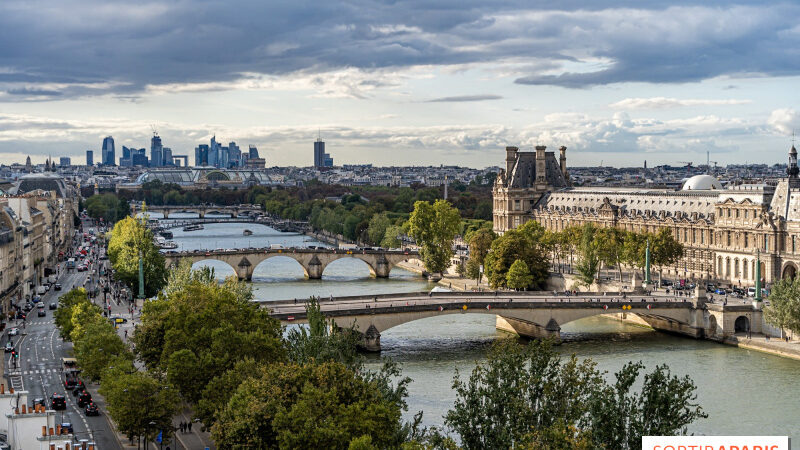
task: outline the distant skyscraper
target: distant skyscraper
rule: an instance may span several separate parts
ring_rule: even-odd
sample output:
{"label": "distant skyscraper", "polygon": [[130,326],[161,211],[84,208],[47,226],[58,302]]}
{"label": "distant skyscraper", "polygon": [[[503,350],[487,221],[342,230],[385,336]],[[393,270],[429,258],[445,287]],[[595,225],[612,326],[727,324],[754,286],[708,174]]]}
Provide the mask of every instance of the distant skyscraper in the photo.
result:
{"label": "distant skyscraper", "polygon": [[87,150],[86,153],[86,165],[89,166],[93,166],[93,151],[91,150]]}
{"label": "distant skyscraper", "polygon": [[171,148],[165,147],[163,149],[163,165],[166,166],[172,166],[174,165],[173,161],[172,152]]}
{"label": "distant skyscraper", "polygon": [[208,165],[209,149],[209,145],[205,144],[200,144],[195,149],[195,166],[204,166]]}
{"label": "distant skyscraper", "polygon": [[151,150],[150,167],[159,167],[163,166],[163,149],[161,139],[154,131],[154,135],[151,140]]}
{"label": "distant skyscraper", "polygon": [[71,158],[67,157],[60,157],[60,166],[65,167],[71,166]]}
{"label": "distant skyscraper", "polygon": [[259,155],[257,147],[254,145],[250,145],[249,148],[249,158],[259,158]]}
{"label": "distant skyscraper", "polygon": [[325,151],[325,142],[318,138],[314,143],[314,167],[323,167],[324,163]]}
{"label": "distant skyscraper", "polygon": [[115,165],[115,151],[114,140],[112,136],[108,136],[103,140],[101,158],[103,165]]}
{"label": "distant skyscraper", "polygon": [[230,142],[228,146],[228,162],[227,167],[241,167],[241,151],[238,145],[235,144],[235,142]]}

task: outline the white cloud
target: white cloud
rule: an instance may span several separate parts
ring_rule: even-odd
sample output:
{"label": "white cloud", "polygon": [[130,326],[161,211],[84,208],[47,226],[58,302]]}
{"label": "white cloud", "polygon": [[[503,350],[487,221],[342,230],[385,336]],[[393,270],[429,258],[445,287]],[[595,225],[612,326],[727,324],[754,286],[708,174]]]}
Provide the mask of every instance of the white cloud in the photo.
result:
{"label": "white cloud", "polygon": [[776,132],[785,136],[789,136],[798,131],[800,131],[800,114],[792,108],[783,108],[772,111],[766,123]]}
{"label": "white cloud", "polygon": [[709,106],[716,106],[737,105],[750,104],[751,100],[729,99],[683,99],[664,97],[653,97],[649,98],[627,98],[611,104],[608,106],[615,109],[662,109],[682,107]]}

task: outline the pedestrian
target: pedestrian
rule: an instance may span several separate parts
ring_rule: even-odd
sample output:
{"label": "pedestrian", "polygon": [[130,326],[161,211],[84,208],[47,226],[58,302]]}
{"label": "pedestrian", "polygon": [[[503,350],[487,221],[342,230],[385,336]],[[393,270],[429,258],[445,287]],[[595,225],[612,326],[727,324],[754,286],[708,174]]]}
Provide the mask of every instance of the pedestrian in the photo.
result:
{"label": "pedestrian", "polygon": [[184,431],[184,423],[182,420],[179,424],[179,428],[182,434]]}
{"label": "pedestrian", "polygon": [[127,339],[128,333],[127,329],[126,331],[125,329],[124,334],[125,339]]}
{"label": "pedestrian", "polygon": [[190,422],[192,421],[188,422],[188,430],[191,434],[192,430],[192,422]]}

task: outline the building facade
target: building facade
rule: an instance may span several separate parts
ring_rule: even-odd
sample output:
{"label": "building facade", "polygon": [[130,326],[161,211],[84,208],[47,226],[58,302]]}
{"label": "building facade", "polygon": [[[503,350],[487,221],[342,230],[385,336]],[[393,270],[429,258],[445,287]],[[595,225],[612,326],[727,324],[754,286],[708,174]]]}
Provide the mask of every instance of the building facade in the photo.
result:
{"label": "building facade", "polygon": [[114,140],[112,136],[106,136],[103,141],[101,155],[101,161],[103,165],[115,165],[115,149]]}
{"label": "building facade", "polygon": [[538,146],[535,152],[520,152],[513,146],[506,149],[506,167],[497,177],[493,190],[493,225],[496,232],[501,233],[534,219],[548,229],[559,231],[571,226],[590,223],[603,227],[617,227],[628,231],[655,232],[667,227],[684,247],[684,257],[673,266],[659,268],[665,275],[692,280],[713,280],[735,286],[751,286],[755,285],[756,261],[760,257],[762,277],[767,284],[786,276],[794,277],[800,268],[800,182],[798,177],[796,149],[791,147],[787,177],[758,184],[744,184],[723,188],[716,179],[708,175],[698,175],[687,180],[681,190],[589,187],[570,187],[566,164],[566,148],[562,147],[558,164],[554,154]]}

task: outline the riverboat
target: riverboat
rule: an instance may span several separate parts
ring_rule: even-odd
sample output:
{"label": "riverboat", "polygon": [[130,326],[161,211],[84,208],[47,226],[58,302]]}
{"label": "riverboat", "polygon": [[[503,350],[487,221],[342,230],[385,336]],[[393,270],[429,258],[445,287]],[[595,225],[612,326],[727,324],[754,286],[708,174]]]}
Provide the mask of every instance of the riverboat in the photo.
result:
{"label": "riverboat", "polygon": [[183,228],[183,231],[186,232],[202,230],[205,228],[202,224],[195,224],[193,225],[188,225]]}
{"label": "riverboat", "polygon": [[246,228],[243,232],[243,236],[250,236],[254,233],[251,230],[247,229]]}

